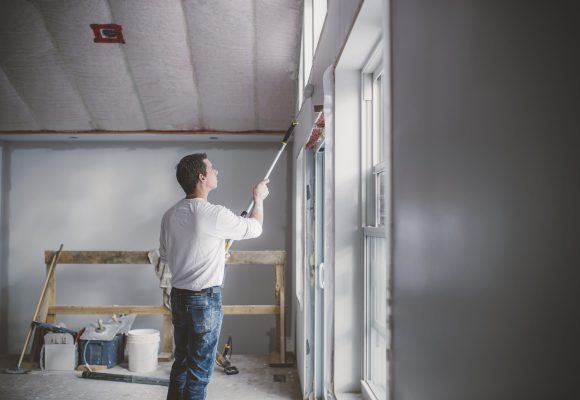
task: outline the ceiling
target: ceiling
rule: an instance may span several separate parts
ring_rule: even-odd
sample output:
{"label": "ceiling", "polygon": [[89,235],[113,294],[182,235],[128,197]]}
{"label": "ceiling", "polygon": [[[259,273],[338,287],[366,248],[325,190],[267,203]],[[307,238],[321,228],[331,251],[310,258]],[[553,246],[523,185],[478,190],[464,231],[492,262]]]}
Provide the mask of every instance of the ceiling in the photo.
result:
{"label": "ceiling", "polygon": [[[301,0],[1,0],[0,8],[0,134],[23,135],[60,133],[91,134],[161,133],[174,134],[265,134],[285,131],[294,115],[301,26]],[[124,43],[96,43],[94,38],[115,41],[123,39]],[[120,27],[92,27],[91,24],[116,24]]]}

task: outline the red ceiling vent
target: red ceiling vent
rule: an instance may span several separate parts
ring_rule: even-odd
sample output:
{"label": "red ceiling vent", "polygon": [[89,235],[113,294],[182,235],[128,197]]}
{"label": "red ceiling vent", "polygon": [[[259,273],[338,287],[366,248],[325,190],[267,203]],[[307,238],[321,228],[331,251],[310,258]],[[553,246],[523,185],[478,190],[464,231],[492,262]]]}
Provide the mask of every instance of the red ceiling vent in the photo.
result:
{"label": "red ceiling vent", "polygon": [[122,26],[115,24],[90,24],[95,36],[94,41],[96,43],[125,43],[122,33]]}

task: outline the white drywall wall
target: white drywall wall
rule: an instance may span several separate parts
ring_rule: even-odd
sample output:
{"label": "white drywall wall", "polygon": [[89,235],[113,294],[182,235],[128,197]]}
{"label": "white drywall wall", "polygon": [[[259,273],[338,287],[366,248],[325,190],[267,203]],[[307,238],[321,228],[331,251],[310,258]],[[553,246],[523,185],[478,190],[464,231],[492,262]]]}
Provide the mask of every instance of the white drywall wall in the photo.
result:
{"label": "white drywall wall", "polygon": [[[157,247],[160,219],[164,211],[184,196],[175,179],[175,166],[182,156],[196,152],[205,152],[219,171],[219,187],[209,197],[209,201],[227,206],[237,213],[246,208],[251,198],[251,188],[264,174],[278,149],[278,144],[224,143],[19,143],[10,143],[9,164],[9,191],[3,191],[3,200],[8,202],[8,238],[2,237],[3,242],[7,240],[7,264],[2,266],[3,274],[7,272],[9,285],[3,287],[2,299],[9,298],[7,310],[0,317],[9,327],[7,347],[0,352],[19,352],[45,276],[44,250],[55,249],[63,242],[65,250],[147,250]],[[57,271],[57,303],[97,305],[114,304],[161,304],[161,293],[152,268],[139,266],[61,266]],[[288,233],[290,211],[287,200],[291,185],[288,158],[284,154],[271,176],[270,195],[265,204],[264,236],[255,240],[235,242],[234,250],[260,250],[287,249],[290,241]],[[233,266],[228,269],[223,304],[274,304],[274,269],[266,267]],[[222,330],[224,335],[233,335],[236,353],[267,354],[275,346],[274,316],[226,316]],[[153,316],[138,316],[134,327],[150,327],[161,329],[161,318]],[[64,316],[57,318],[75,329],[95,317]],[[289,269],[286,282],[291,282]]]}

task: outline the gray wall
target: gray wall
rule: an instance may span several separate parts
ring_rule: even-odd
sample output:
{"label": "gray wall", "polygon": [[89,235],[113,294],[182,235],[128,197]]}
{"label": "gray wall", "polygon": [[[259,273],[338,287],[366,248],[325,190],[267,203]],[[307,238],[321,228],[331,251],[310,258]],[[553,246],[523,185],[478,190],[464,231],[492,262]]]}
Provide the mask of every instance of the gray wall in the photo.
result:
{"label": "gray wall", "polygon": [[0,344],[0,348],[5,348],[7,339],[8,325],[5,316],[7,315],[8,309],[8,299],[7,295],[8,277],[8,272],[6,256],[8,243],[5,239],[7,236],[7,216],[5,207],[6,203],[4,198],[6,177],[5,174],[7,171],[6,164],[9,157],[6,157],[7,147],[4,142],[0,141],[0,318]]}
{"label": "gray wall", "polygon": [[577,2],[475,1],[447,1],[392,0],[393,63],[394,185],[394,399],[422,399],[580,399],[580,330],[577,311],[580,303],[580,158],[579,111],[580,99],[579,62],[580,12]]}
{"label": "gray wall", "polygon": [[[219,172],[219,188],[210,194],[209,201],[227,206],[238,214],[248,206],[253,185],[263,176],[279,147],[276,143],[71,143],[11,143],[5,142],[4,176],[8,179],[1,188],[6,220],[3,226],[2,294],[1,320],[10,328],[2,339],[0,353],[20,351],[45,275],[43,251],[56,248],[63,242],[65,250],[148,250],[158,247],[158,230],[162,213],[183,196],[174,176],[174,166],[184,154],[206,151]],[[140,266],[62,266],[57,271],[57,303],[94,305],[115,304],[161,304],[161,294],[153,269]],[[235,242],[233,250],[259,250],[288,249],[290,244],[288,229],[291,213],[287,199],[291,186],[289,158],[283,155],[271,178],[270,195],[265,204],[264,235],[256,240]],[[266,267],[234,266],[228,270],[223,304],[274,304],[274,269]],[[267,354],[275,345],[274,316],[225,316],[222,335],[233,335],[235,353]],[[161,318],[153,316],[139,316],[134,326],[162,329]],[[58,318],[71,327],[78,328],[96,317],[64,316]],[[286,282],[291,282],[289,268]]]}

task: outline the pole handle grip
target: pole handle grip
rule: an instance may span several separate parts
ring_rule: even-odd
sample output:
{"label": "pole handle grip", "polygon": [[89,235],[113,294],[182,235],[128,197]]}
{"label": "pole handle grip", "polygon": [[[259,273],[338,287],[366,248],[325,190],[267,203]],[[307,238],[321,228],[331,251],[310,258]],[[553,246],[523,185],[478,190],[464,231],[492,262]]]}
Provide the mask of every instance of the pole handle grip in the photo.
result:
{"label": "pole handle grip", "polygon": [[282,143],[287,143],[294,130],[295,126],[299,123],[296,121],[292,121],[292,122],[285,135],[282,141]]}

